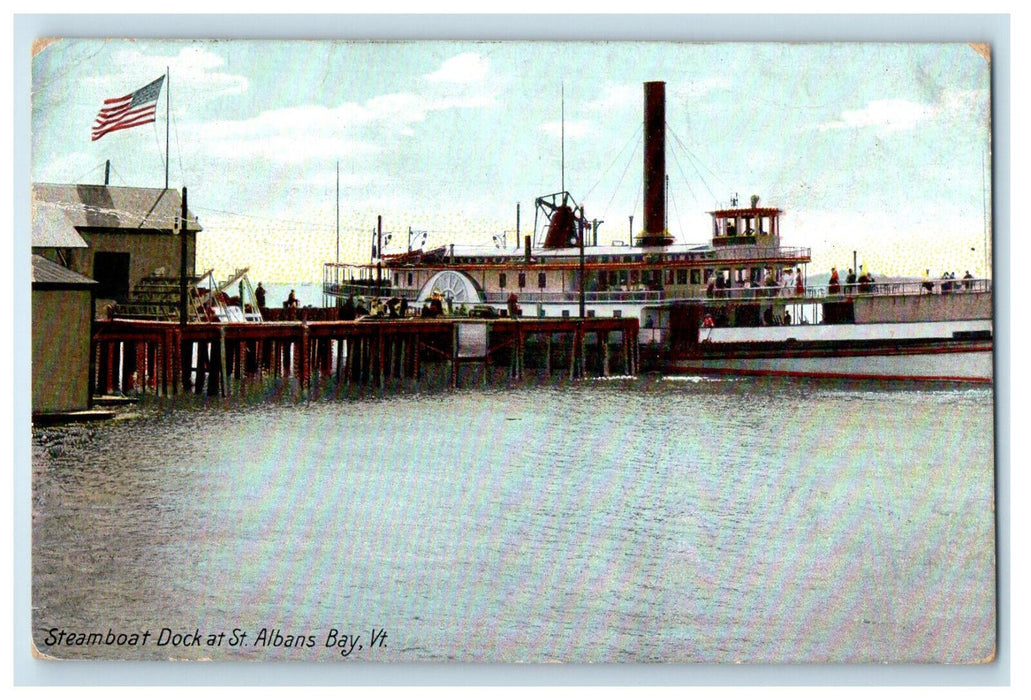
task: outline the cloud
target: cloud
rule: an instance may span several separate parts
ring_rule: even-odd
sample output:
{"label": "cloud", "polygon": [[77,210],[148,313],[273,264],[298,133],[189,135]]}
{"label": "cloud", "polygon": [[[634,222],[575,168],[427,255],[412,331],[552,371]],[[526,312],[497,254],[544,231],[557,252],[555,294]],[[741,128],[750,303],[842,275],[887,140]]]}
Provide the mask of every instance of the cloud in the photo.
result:
{"label": "cloud", "polygon": [[925,104],[902,99],[891,99],[871,101],[862,109],[844,111],[837,120],[820,124],[816,128],[822,131],[837,129],[878,128],[888,132],[900,131],[914,128],[923,123],[933,121],[951,121],[959,119],[972,119],[986,121],[988,113],[988,96],[985,90],[946,89],[940,94],[935,104]]}
{"label": "cloud", "polygon": [[410,93],[395,93],[373,97],[363,103],[349,102],[333,107],[312,104],[265,111],[252,118],[232,121],[223,120],[198,124],[195,131],[205,143],[207,152],[227,157],[261,156],[284,162],[298,162],[308,158],[322,158],[329,154],[342,157],[367,155],[381,151],[390,142],[369,132],[380,128],[406,137],[414,134],[413,125],[426,120],[431,113],[459,108],[473,108],[488,105],[492,98],[483,96],[432,98]]}
{"label": "cloud", "polygon": [[601,97],[588,103],[588,109],[604,111],[614,110],[631,106],[639,107],[642,100],[642,87],[638,84],[633,85],[607,85]]}
{"label": "cloud", "polygon": [[423,76],[431,82],[456,83],[469,83],[482,81],[487,75],[489,68],[489,62],[478,54],[472,53],[463,53],[445,61],[437,71]]}
{"label": "cloud", "polygon": [[822,131],[837,129],[853,129],[871,127],[878,128],[890,132],[911,129],[921,123],[933,119],[937,110],[932,106],[901,99],[870,101],[864,109],[842,111],[839,119],[819,125],[817,128]]}
{"label": "cloud", "polygon": [[[610,111],[618,109],[631,108],[640,111],[643,101],[644,90],[642,82],[625,85],[610,85],[606,86],[601,97],[587,104],[590,109],[602,111]],[[715,77],[692,80],[684,84],[673,85],[666,83],[666,99],[668,104],[684,101],[695,100],[711,93],[725,88],[730,85],[730,81],[724,77]]]}
{"label": "cloud", "polygon": [[[583,120],[567,120],[564,127],[565,137],[575,139],[590,135],[595,130],[590,122]],[[540,128],[546,133],[553,136],[558,136],[562,134],[563,126],[561,121],[543,123]]]}
{"label": "cloud", "polygon": [[[125,49],[114,52],[111,58],[113,68],[108,74],[87,79],[88,82],[104,92],[132,91],[169,70],[171,76],[171,85],[174,90],[189,90],[190,100],[209,99],[229,95],[245,93],[249,88],[249,81],[246,77],[218,70],[224,65],[224,58],[197,45],[192,45],[180,49],[179,53],[173,56],[144,53],[136,49]],[[127,80],[126,75],[139,77],[136,82],[145,81],[139,85]]]}

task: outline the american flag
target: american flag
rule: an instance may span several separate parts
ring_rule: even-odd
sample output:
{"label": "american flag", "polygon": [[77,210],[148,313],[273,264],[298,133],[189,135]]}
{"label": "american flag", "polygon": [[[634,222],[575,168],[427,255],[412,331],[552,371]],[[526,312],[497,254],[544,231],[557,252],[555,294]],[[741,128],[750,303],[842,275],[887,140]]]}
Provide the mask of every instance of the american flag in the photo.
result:
{"label": "american flag", "polygon": [[165,76],[161,77],[131,94],[105,100],[92,129],[92,140],[96,141],[107,133],[154,122],[156,117],[156,105]]}

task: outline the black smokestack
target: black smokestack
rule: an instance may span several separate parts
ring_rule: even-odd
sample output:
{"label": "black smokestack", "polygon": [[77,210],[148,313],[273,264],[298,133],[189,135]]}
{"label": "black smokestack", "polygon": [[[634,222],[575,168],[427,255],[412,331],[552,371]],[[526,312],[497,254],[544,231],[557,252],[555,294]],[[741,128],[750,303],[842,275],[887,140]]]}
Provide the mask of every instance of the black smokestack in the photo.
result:
{"label": "black smokestack", "polygon": [[638,237],[637,244],[646,246],[667,245],[672,242],[665,230],[665,96],[665,83],[658,81],[644,83],[644,132],[645,136],[644,159],[644,233]]}

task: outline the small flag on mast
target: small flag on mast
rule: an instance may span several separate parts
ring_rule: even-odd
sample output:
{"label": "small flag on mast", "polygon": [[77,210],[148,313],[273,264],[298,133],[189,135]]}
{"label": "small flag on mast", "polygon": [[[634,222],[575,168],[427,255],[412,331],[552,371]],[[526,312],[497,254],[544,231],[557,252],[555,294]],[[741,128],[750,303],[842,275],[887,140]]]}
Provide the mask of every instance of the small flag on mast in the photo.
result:
{"label": "small flag on mast", "polygon": [[95,141],[108,133],[154,122],[156,118],[156,105],[165,76],[161,77],[142,88],[126,96],[105,100],[92,129],[92,140]]}

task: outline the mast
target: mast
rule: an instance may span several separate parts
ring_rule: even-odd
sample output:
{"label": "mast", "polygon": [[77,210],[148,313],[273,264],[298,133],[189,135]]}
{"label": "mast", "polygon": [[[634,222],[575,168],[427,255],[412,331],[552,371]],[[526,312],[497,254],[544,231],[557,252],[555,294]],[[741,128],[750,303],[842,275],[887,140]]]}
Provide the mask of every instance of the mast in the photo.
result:
{"label": "mast", "polygon": [[340,228],[339,224],[340,220],[339,199],[339,161],[337,161],[336,166],[336,263],[339,263],[340,259]]}
{"label": "mast", "polygon": [[166,132],[165,185],[166,191],[169,187],[169,156],[170,110],[170,69],[166,65]]}
{"label": "mast", "polygon": [[566,191],[564,182],[565,168],[564,130],[564,81],[561,88],[561,190],[563,193],[563,205],[565,202],[565,193]]}

